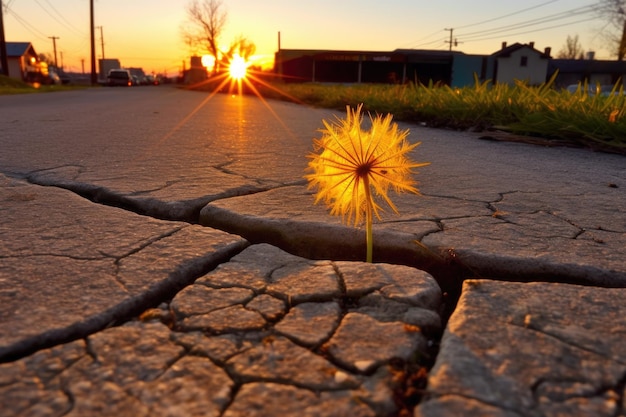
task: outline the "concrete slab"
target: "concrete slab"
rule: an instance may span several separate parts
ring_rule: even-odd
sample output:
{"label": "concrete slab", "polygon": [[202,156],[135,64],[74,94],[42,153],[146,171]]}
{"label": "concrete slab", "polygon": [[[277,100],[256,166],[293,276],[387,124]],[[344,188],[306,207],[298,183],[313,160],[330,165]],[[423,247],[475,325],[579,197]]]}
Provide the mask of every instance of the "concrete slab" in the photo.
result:
{"label": "concrete slab", "polygon": [[81,337],[142,312],[147,306],[157,304],[248,245],[242,238],[216,230],[184,223],[157,220],[120,209],[95,204],[64,189],[37,186],[0,175],[0,236],[0,256],[2,263],[0,274],[0,359],[4,361],[32,353],[38,349]]}
{"label": "concrete slab", "polygon": [[[423,141],[411,158],[432,163],[417,175],[423,196],[394,196],[400,215],[386,214],[375,226],[375,259],[388,265],[374,270],[358,261],[364,259],[364,230],[345,226],[314,203],[303,177],[320,121],[342,113],[277,102],[265,103],[253,97],[213,96],[170,88],[97,89],[37,96],[0,96],[0,363],[0,408],[21,415],[157,415],[261,415],[287,413],[314,415],[337,412],[353,415],[410,414],[427,375],[426,369],[406,360],[408,354],[434,348],[443,323],[438,308],[454,306],[454,293],[469,276],[506,281],[545,281],[553,284],[528,284],[482,281],[469,287],[446,333],[460,336],[456,345],[448,335],[429,386],[432,395],[417,411],[425,416],[471,410],[487,415],[506,415],[624,413],[622,360],[613,351],[622,344],[620,310],[606,287],[626,287],[626,164],[623,156],[572,149],[480,140],[480,134],[430,129],[408,123],[410,141]],[[543,379],[527,390],[532,371],[520,369],[538,360],[526,343],[529,334],[546,345],[551,356],[539,364]],[[472,391],[493,383],[501,392],[521,394],[507,403]],[[522,307],[541,313],[520,326],[491,320],[501,313],[517,323]],[[496,369],[497,360],[518,344],[523,351],[517,369],[510,360]],[[483,374],[469,381],[476,368],[465,368],[465,355],[453,355],[457,348],[470,353]],[[498,340],[486,348],[477,339],[486,331]],[[415,275],[410,285],[386,281],[405,276],[406,270]],[[561,361],[565,358],[586,372],[585,376]],[[243,257],[230,258],[254,242]],[[527,400],[535,407],[520,413]],[[603,334],[591,342],[595,327]],[[601,324],[602,308],[610,312]],[[444,294],[427,273],[434,275]]]}
{"label": "concrete slab", "polygon": [[475,415],[506,416],[536,416],[557,415],[580,416],[612,416],[624,414],[624,406],[626,371],[626,354],[623,347],[626,342],[626,313],[623,301],[626,296],[626,289],[611,289],[547,283],[509,283],[484,280],[470,280],[465,282],[462,296],[444,334],[439,354],[428,383],[427,398],[416,408],[415,417],[450,415],[463,415],[470,410]]}
{"label": "concrete slab", "polygon": [[[438,318],[442,296],[433,278],[421,271],[406,266],[306,260],[286,253],[271,245],[252,245],[181,291],[169,302],[144,312],[140,319],[84,336],[81,340],[55,346],[16,361],[0,364],[0,408],[14,415],[79,416],[83,417],[107,415],[263,416],[302,413],[312,416],[356,415],[365,416],[390,415],[409,408],[404,398],[408,376],[420,369],[420,362],[432,352],[433,338],[440,329],[431,327],[432,317],[424,316],[424,331],[421,318],[406,313],[416,310],[429,312]],[[283,311],[266,317],[259,313],[260,304],[267,304],[267,296],[282,303]],[[328,292],[324,276],[335,281],[338,292]],[[250,315],[255,315],[260,324],[250,325]],[[360,283],[360,276],[367,277],[366,284]],[[195,326],[187,325],[196,318]]]}

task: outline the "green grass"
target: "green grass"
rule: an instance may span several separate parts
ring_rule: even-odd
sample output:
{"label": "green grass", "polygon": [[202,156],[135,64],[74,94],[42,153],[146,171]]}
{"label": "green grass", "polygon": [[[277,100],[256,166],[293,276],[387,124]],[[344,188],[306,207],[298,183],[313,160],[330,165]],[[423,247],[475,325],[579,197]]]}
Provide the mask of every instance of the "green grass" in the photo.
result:
{"label": "green grass", "polygon": [[273,91],[263,89],[263,94],[273,98],[296,101],[320,107],[345,110],[346,105],[355,106],[363,102],[364,109],[373,113],[392,113],[395,120],[409,121],[436,127],[478,131],[502,131],[515,134],[516,139],[527,138],[529,142],[540,142],[547,145],[564,144],[626,154],[626,97],[623,90],[615,90],[620,94],[605,96],[589,94],[585,85],[574,93],[553,88],[551,82],[535,88],[518,82],[515,86],[477,82],[473,86],[461,88],[417,84],[395,85],[362,84],[344,85],[328,85],[312,83],[284,83],[272,85],[289,96],[282,96]]}

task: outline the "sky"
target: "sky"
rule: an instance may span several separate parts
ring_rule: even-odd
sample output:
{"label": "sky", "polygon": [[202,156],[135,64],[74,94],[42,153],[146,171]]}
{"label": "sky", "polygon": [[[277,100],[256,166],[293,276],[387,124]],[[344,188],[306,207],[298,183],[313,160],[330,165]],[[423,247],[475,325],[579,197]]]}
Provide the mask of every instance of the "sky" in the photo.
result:
{"label": "sky", "polygon": [[[534,42],[538,50],[551,46],[553,57],[564,46],[568,36],[577,36],[584,50],[594,50],[598,59],[611,59],[611,52],[605,37],[599,34],[610,26],[592,10],[599,0],[297,0],[221,0],[228,20],[220,42],[225,48],[238,36],[244,36],[256,45],[258,63],[271,61],[280,44],[283,49],[312,49],[390,51],[399,48],[432,49],[449,50],[450,31],[456,44],[452,49],[469,54],[490,54],[500,49],[502,42],[509,44]],[[190,0],[94,0],[95,42],[97,59],[102,58],[102,38],[104,38],[104,58],[118,58],[124,67],[142,67],[146,73],[165,73],[171,76],[177,75],[192,52],[183,40],[181,29],[188,21],[186,10]],[[1,0],[4,6],[4,27],[6,41],[32,43],[37,53],[53,54],[53,37],[56,37],[57,63],[67,71],[90,72],[89,0]]]}

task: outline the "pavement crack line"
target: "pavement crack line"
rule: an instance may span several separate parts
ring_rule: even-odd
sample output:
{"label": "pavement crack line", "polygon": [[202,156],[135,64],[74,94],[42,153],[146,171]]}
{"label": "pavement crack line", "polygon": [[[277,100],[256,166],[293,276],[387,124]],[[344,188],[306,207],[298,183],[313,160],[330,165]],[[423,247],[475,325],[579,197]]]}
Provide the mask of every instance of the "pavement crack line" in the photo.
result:
{"label": "pavement crack line", "polygon": [[69,255],[65,254],[42,252],[34,252],[32,253],[28,253],[12,255],[0,255],[0,259],[24,259],[36,257],[54,257],[72,260],[79,261],[97,261],[107,259],[113,259],[115,258],[102,253],[102,257],[81,256]]}
{"label": "pavement crack line", "polygon": [[532,319],[522,325],[514,322],[502,322],[503,325],[508,325],[512,326],[537,332],[564,344],[600,357],[607,360],[613,361],[626,366],[626,362],[622,361],[618,358],[607,356],[606,352],[602,352],[593,348],[576,343],[557,333],[548,331],[540,326],[534,325]]}
{"label": "pavement crack line", "polygon": [[[182,230],[189,226],[184,225],[179,227],[176,227],[169,231],[153,237],[149,239],[145,242],[130,250],[124,254],[116,257],[116,264],[123,260],[123,259],[138,253],[157,242],[161,241],[174,235],[178,233]],[[115,257],[104,252],[100,252],[105,254],[110,257]]]}
{"label": "pavement crack line", "polygon": [[[39,171],[34,171],[22,178],[31,184],[48,187],[54,187],[70,191],[94,203],[114,207],[161,220],[186,222],[192,224],[199,224],[200,209],[214,201],[259,193],[281,188],[304,184],[306,180],[299,180],[283,183],[264,183],[256,178],[257,185],[248,185],[227,189],[219,193],[178,201],[164,201],[150,196],[146,190],[126,195],[115,191],[103,186],[60,178],[49,178],[48,176],[38,175]],[[168,182],[165,187],[157,188],[160,190],[176,182]],[[46,173],[50,169],[40,171]]]}
{"label": "pavement crack line", "polygon": [[[135,199],[120,195],[104,187],[30,175],[27,180],[35,184],[60,187],[74,192],[96,203],[114,206],[140,214],[167,221],[182,221],[192,224],[199,224],[242,236],[252,243],[268,243],[296,255],[309,259],[352,260],[361,259],[359,241],[356,237],[358,231],[342,229],[342,238],[340,244],[328,237],[337,233],[337,227],[315,222],[315,234],[322,241],[315,248],[298,246],[298,240],[302,240],[302,236],[296,236],[287,229],[307,230],[309,222],[300,222],[288,220],[261,220],[212,207],[210,211],[210,219],[201,219],[199,213],[212,201],[245,195],[249,195],[304,182],[300,179],[292,184],[273,186],[268,185],[260,187],[249,185],[230,189],[214,195],[190,200],[174,202],[165,202],[155,199]],[[389,235],[388,240],[394,235],[393,239],[401,243],[388,247],[382,246],[374,250],[379,262],[407,265],[425,270],[435,276],[440,283],[456,281],[454,291],[458,290],[459,282],[466,276],[483,275],[481,271],[463,265],[463,255],[459,254],[452,259],[445,255],[446,248],[430,248],[428,254],[421,248],[409,248],[405,242],[406,236],[383,231],[375,232]],[[420,236],[413,236],[412,242],[423,242],[430,234],[446,232],[445,219],[434,219],[436,230],[427,230]],[[577,283],[577,277],[559,277],[558,281]],[[466,199],[452,196],[441,197],[467,201]],[[511,192],[500,192],[499,196],[504,196]],[[479,201],[483,204],[494,204],[494,202]],[[507,274],[503,269],[499,274]],[[508,220],[497,217],[504,222]],[[326,232],[327,236],[319,236]],[[375,242],[380,240],[375,237]]]}
{"label": "pavement crack line", "polygon": [[125,259],[131,256],[139,253],[146,248],[156,243],[174,235],[182,230],[188,226],[181,226],[174,229],[170,231],[154,237],[141,244],[122,255],[115,257],[102,251],[99,251],[109,257],[115,258],[114,265],[115,266],[114,277],[116,281],[126,293],[130,294],[130,291],[125,281],[121,278],[120,273],[121,262]]}
{"label": "pavement crack line", "polygon": [[248,242],[238,241],[206,256],[189,260],[178,266],[164,279],[157,282],[144,291],[124,299],[117,304],[105,310],[87,317],[64,327],[48,330],[20,340],[10,345],[0,347],[0,363],[11,362],[34,353],[40,350],[84,338],[109,327],[118,325],[138,316],[147,309],[158,306],[162,302],[167,300],[200,277],[213,270],[220,264],[226,262],[249,246]]}

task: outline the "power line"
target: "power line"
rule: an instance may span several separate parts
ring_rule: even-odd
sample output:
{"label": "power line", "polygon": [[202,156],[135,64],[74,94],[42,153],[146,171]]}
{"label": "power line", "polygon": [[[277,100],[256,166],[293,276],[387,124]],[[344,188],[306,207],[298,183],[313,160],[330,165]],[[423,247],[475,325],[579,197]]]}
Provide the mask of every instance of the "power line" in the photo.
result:
{"label": "power line", "polygon": [[[425,40],[431,38],[436,35],[440,35],[441,34],[441,30],[436,30],[438,31],[433,32],[430,34],[424,37],[423,37],[416,41],[409,42],[403,45],[406,46],[413,45],[413,47],[417,45],[416,44],[417,42]],[[423,44],[424,44],[424,42],[420,43]],[[431,43],[433,42],[428,42]]]}
{"label": "power line", "polygon": [[49,0],[44,0],[46,3],[52,10],[58,16],[64,21],[62,22],[57,19],[51,14],[36,0],[35,0],[40,6],[45,11],[55,20],[62,25],[68,29],[73,30],[77,34],[81,36],[85,36],[84,32],[77,28],[70,22],[51,4]]}
{"label": "power line", "polygon": [[34,26],[30,25],[26,20],[22,18],[18,15],[11,9],[7,7],[6,9],[13,18],[29,32],[35,36],[42,40],[47,40],[47,35],[40,31]]}
{"label": "power line", "polygon": [[[511,25],[499,27],[492,29],[488,29],[457,35],[456,39],[463,38],[464,43],[468,37],[470,41],[472,36],[485,36],[489,33],[505,32],[507,30],[519,29],[523,27],[535,25],[565,18],[572,17],[576,14],[587,13],[598,10],[598,5],[590,5],[568,10],[537,19],[532,19],[523,21],[512,26]],[[561,0],[550,0],[540,4],[525,8],[509,13],[485,20],[460,26],[455,27],[455,30],[477,26],[503,19],[543,7]],[[425,46],[443,42],[452,45],[453,40],[439,40],[428,42],[416,43],[420,41],[423,41],[441,32],[437,31],[419,40],[411,43],[413,48],[420,46]],[[540,28],[536,31],[544,30]]]}
{"label": "power line", "polygon": [[467,33],[459,35],[457,35],[465,40],[470,39],[473,37],[482,36],[514,30],[532,26],[540,25],[545,23],[549,23],[554,21],[566,19],[599,10],[597,6],[590,5],[568,10],[539,18],[537,19],[527,20],[513,24]]}
{"label": "power line", "polygon": [[552,3],[556,2],[561,0],[551,0],[544,3],[527,8],[523,9],[510,13],[483,21],[457,27],[457,29],[461,29],[465,28],[479,25],[492,22],[498,20],[516,15],[545,6]]}
{"label": "power line", "polygon": [[472,42],[488,40],[496,39],[501,38],[505,36],[514,36],[538,32],[571,25],[585,22],[595,20],[595,16],[590,18],[587,18],[575,21],[547,27],[526,31],[522,32],[510,33],[504,35],[500,35],[489,37],[467,40],[463,42]]}

